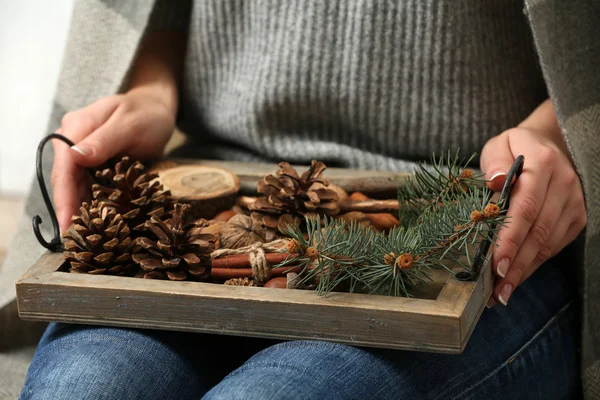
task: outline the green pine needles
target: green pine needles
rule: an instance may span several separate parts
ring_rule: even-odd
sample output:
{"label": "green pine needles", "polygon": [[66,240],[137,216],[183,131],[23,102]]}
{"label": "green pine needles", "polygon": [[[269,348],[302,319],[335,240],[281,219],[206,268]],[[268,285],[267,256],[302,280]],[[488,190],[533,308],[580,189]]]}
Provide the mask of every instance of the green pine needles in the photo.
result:
{"label": "green pine needles", "polygon": [[502,205],[492,202],[492,194],[481,175],[476,175],[467,166],[474,156],[466,160],[449,153],[437,159],[433,158],[430,165],[420,164],[414,174],[398,192],[400,226],[393,229],[388,233],[376,232],[356,222],[348,223],[342,220],[329,217],[319,218],[307,218],[307,233],[303,233],[298,226],[289,227],[288,235],[291,239],[287,250],[292,256],[278,266],[292,265],[301,267],[300,284],[317,290],[320,296],[333,291],[345,291],[411,297],[411,288],[431,282],[433,268],[444,268],[454,274],[457,265],[469,271],[472,261],[473,249],[491,234],[493,246],[498,231],[506,222],[505,213],[501,211]]}

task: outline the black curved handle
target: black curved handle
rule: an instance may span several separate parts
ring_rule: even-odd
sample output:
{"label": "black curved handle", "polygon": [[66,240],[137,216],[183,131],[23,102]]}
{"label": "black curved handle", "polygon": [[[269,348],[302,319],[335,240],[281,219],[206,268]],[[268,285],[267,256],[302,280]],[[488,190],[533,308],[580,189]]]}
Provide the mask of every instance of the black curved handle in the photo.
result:
{"label": "black curved handle", "polygon": [[[482,241],[475,255],[470,272],[462,271],[455,275],[458,280],[463,281],[470,281],[478,279],[481,270],[493,239],[493,230],[497,224],[493,224],[486,240]],[[506,180],[499,198],[498,203],[502,211],[508,210],[512,188],[521,174],[523,169],[524,159],[524,155],[519,155],[511,167],[506,177]]]}
{"label": "black curved handle", "polygon": [[60,229],[55,211],[49,196],[44,180],[42,166],[42,157],[44,148],[47,142],[53,139],[58,139],[71,146],[75,144],[64,136],[56,133],[52,133],[42,139],[38,145],[36,157],[36,173],[39,186],[42,193],[43,199],[51,219],[53,226],[54,236],[50,242],[48,242],[44,239],[40,230],[40,225],[42,222],[41,216],[37,215],[34,216],[32,222],[34,234],[41,245],[47,249],[54,252],[60,251],[64,250],[60,236]]}

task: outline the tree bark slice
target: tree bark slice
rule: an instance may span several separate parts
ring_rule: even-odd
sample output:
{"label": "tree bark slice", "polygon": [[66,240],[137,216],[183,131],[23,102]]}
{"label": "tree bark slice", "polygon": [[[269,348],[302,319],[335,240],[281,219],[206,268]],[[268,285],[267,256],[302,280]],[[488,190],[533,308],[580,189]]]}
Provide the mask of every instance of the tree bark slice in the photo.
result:
{"label": "tree bark slice", "polygon": [[219,167],[197,164],[193,165],[183,165],[173,168],[162,169],[158,171],[159,176],[158,180],[162,183],[165,190],[170,190],[173,197],[176,201],[192,204],[192,213],[195,218],[205,218],[210,219],[220,212],[229,209],[234,205],[240,186],[239,178],[232,172]]}

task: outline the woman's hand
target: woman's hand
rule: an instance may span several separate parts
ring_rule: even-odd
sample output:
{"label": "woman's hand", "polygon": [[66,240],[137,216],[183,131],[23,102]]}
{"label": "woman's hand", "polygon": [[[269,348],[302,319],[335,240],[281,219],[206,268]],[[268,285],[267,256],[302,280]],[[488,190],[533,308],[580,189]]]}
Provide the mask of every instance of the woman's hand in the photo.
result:
{"label": "woman's hand", "polygon": [[121,153],[125,153],[136,159],[148,159],[160,156],[174,129],[175,119],[175,111],[172,104],[168,103],[155,91],[148,87],[140,87],[121,95],[116,95],[104,98],[82,109],[66,114],[63,118],[59,132],[74,142],[75,146],[70,148],[61,142],[53,141],[55,156],[52,174],[52,183],[58,220],[62,231],[67,230],[71,223],[71,216],[75,214],[84,198],[88,186],[86,182],[89,174],[83,167],[94,167]]}
{"label": "woman's hand", "polygon": [[55,158],[52,175],[52,183],[58,220],[62,231],[67,230],[71,223],[71,218],[77,211],[88,190],[86,182],[88,175],[83,167],[94,167],[123,152],[136,159],[144,160],[159,156],[173,132],[178,105],[178,82],[182,71],[186,36],[185,32],[161,30],[151,33],[145,38],[130,74],[129,85],[130,89],[126,94],[116,95],[104,98],[82,109],[66,114],[62,120],[62,126],[58,131],[73,141],[76,145],[70,148],[61,142],[53,141]]}
{"label": "woman's hand", "polygon": [[562,137],[551,102],[547,100],[520,125],[489,140],[484,147],[481,157],[481,166],[492,190],[499,191],[505,181],[504,177],[518,155],[524,155],[525,160],[523,172],[513,188],[508,215],[508,226],[501,229],[498,235],[498,247],[494,249],[492,263],[493,269],[498,276],[492,297],[487,306],[493,306],[496,302],[506,305],[516,287],[526,280],[541,264],[558,253],[576,238],[586,225],[587,220],[582,187],[568,155],[568,150]]}

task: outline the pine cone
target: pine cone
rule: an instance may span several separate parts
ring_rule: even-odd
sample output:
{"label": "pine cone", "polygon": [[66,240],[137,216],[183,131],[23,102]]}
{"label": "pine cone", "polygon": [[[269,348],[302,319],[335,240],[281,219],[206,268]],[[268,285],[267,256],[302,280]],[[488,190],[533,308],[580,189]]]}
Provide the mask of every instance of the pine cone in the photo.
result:
{"label": "pine cone", "polygon": [[138,264],[147,273],[142,277],[175,280],[193,280],[200,281],[210,279],[210,269],[211,265],[210,254],[214,248],[214,235],[203,233],[201,229],[208,225],[204,219],[191,222],[187,222],[191,209],[191,205],[176,203],[173,217],[165,223],[154,215],[144,225],[158,237],[157,241],[142,237],[136,239],[136,243],[141,247],[141,251],[133,255],[133,261]]}
{"label": "pine cone", "polygon": [[267,175],[258,184],[258,192],[265,196],[259,198],[248,208],[256,213],[267,228],[277,229],[284,234],[287,230],[287,224],[299,224],[304,220],[303,216],[328,215],[337,215],[339,211],[338,203],[339,197],[336,191],[328,188],[328,182],[321,177],[323,172],[326,168],[325,164],[319,161],[313,160],[309,169],[300,176],[290,164],[286,162],[279,163],[279,169],[275,175]]}
{"label": "pine cone", "polygon": [[97,183],[92,186],[93,195],[94,199],[104,201],[108,207],[114,208],[125,219],[135,232],[143,230],[145,222],[152,216],[163,218],[172,208],[172,202],[169,191],[163,191],[163,186],[155,179],[159,176],[155,173],[146,172],[144,165],[138,161],[133,161],[128,156],[115,163],[114,168],[105,168],[94,173]]}
{"label": "pine cone", "polygon": [[73,227],[62,236],[66,239],[64,257],[71,265],[71,272],[95,274],[106,274],[132,276],[136,268],[131,259],[131,252],[135,250],[130,235],[130,229],[121,215],[101,202],[94,200],[91,204],[83,203],[80,209],[81,215],[72,217]]}
{"label": "pine cone", "polygon": [[255,287],[257,286],[255,282],[251,279],[245,277],[243,278],[233,278],[228,280],[224,282],[224,285],[242,286],[246,286]]}

